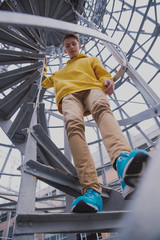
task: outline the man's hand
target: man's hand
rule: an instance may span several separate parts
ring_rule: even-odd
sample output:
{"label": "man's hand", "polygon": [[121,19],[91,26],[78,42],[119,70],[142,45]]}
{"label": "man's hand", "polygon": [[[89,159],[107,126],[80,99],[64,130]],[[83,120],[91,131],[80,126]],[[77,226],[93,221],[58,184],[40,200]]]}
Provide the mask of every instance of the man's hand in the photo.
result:
{"label": "man's hand", "polygon": [[106,80],[105,79],[104,84],[107,89],[105,91],[106,94],[110,95],[114,93],[115,84],[114,83],[112,80]]}

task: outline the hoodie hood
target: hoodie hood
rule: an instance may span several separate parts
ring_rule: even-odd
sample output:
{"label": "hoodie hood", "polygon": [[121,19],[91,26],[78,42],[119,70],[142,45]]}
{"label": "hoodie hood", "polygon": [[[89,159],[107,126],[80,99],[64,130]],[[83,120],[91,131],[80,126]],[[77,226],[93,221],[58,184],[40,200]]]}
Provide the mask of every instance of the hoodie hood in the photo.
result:
{"label": "hoodie hood", "polygon": [[82,53],[78,53],[80,54],[76,54],[78,55],[76,56],[71,59],[67,61],[67,64],[71,63],[76,60],[80,58],[87,58],[88,56]]}

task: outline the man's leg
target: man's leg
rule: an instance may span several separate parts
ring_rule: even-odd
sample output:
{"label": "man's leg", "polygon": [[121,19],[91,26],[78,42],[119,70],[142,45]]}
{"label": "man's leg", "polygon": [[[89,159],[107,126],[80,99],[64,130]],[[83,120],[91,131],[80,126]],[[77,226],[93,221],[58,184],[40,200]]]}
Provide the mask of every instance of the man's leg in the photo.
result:
{"label": "man's leg", "polygon": [[[104,93],[104,92],[98,89],[92,89],[89,94],[87,98],[86,97],[85,102],[89,110],[92,114],[100,130],[104,144],[109,155],[113,166],[117,171],[123,190],[123,195],[125,199],[127,196],[133,189],[127,186],[126,185],[124,181],[123,175],[124,169],[126,165],[130,158],[134,157],[138,152],[134,151],[130,156],[130,152],[132,151],[130,146],[128,142],[124,136],[120,128],[118,123],[115,118],[110,108],[110,105],[107,97]],[[147,156],[148,158],[148,153],[144,152],[145,151],[140,151],[140,152],[143,156],[144,161],[146,161]],[[117,158],[122,160],[115,161],[117,160]]]}
{"label": "man's leg", "polygon": [[93,89],[89,91],[91,92],[90,93],[86,99],[85,102],[88,108],[96,122],[100,130],[104,144],[110,157],[113,167],[114,165],[115,160],[120,154],[120,152],[123,152],[130,153],[131,149],[131,148],[128,142],[124,136],[120,128],[118,123],[113,114],[110,108],[110,105],[107,97],[103,91],[98,89]]}
{"label": "man's leg", "polygon": [[[62,103],[62,109],[66,126],[66,130],[70,147],[74,162],[79,178],[81,186],[82,186],[82,194],[86,194],[86,190],[92,189],[99,193],[101,193],[101,187],[98,182],[97,174],[93,159],[92,159],[85,136],[84,117],[83,118],[84,109],[83,104],[81,101],[82,95],[85,93],[81,92],[80,93],[70,94],[64,97]],[[88,197],[84,199],[89,202]],[[77,204],[79,200],[78,198],[77,202]],[[85,205],[84,207],[84,212],[85,210]],[[83,196],[82,199],[84,198]]]}

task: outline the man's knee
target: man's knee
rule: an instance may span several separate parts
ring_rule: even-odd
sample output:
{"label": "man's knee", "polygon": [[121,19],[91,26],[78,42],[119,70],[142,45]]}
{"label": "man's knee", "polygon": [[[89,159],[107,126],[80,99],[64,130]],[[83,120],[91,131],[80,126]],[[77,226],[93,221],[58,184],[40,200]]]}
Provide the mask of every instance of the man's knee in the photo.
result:
{"label": "man's knee", "polygon": [[102,114],[108,113],[112,113],[111,111],[109,102],[103,99],[99,99],[98,101],[96,100],[93,102],[92,107],[92,115],[96,122],[98,122],[98,120],[104,115]]}
{"label": "man's knee", "polygon": [[76,134],[79,134],[80,135],[85,131],[84,122],[80,121],[82,120],[78,118],[73,117],[75,118],[66,119],[65,122],[66,130],[68,138]]}

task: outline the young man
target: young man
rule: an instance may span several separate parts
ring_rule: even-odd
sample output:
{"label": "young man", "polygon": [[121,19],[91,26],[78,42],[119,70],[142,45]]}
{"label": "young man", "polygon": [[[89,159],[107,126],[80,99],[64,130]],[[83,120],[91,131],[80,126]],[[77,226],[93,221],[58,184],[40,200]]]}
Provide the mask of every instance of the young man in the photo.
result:
{"label": "young man", "polygon": [[71,151],[82,189],[82,196],[75,199],[72,205],[72,212],[94,212],[102,210],[101,187],[98,182],[95,166],[86,141],[85,137],[84,116],[91,114],[95,120],[100,130],[104,144],[109,155],[113,166],[117,171],[123,190],[123,197],[127,198],[134,189],[134,184],[132,181],[141,175],[142,170],[149,155],[148,152],[141,150],[134,150],[132,151],[119,126],[112,113],[106,94],[112,94],[114,91],[114,83],[110,73],[105,70],[100,60],[95,57],[89,57],[82,53],[79,53],[81,47],[78,36],[72,33],[67,33],[64,38],[63,42],[64,48],[64,52],[68,55],[70,59],[64,68],[54,73],[42,82],[42,86],[48,88],[53,86],[55,90],[56,100],[59,112],[63,114],[68,138]]}

